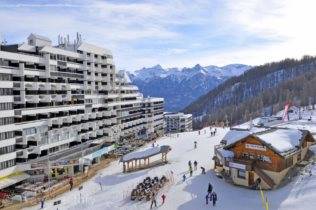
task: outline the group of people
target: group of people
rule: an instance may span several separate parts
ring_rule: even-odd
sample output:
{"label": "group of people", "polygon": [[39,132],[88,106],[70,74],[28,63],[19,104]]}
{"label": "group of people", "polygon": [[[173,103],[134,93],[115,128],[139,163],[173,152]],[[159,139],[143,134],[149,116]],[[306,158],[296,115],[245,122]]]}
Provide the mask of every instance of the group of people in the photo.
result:
{"label": "group of people", "polygon": [[206,205],[208,205],[209,201],[212,202],[213,206],[215,206],[217,201],[218,200],[217,195],[215,191],[213,191],[213,185],[212,187],[211,183],[209,183],[207,191],[207,194],[205,198],[206,200]]}
{"label": "group of people", "polygon": [[[137,200],[141,201],[142,199],[146,199],[146,201],[152,200],[152,205],[155,204],[156,206],[156,196],[160,188],[161,189],[163,187],[168,180],[166,177],[167,176],[163,176],[159,179],[157,176],[153,178],[147,177],[142,182],[137,185],[135,189],[132,190],[131,195],[131,200]],[[164,198],[163,201],[164,203]]]}
{"label": "group of people", "polygon": [[[190,176],[191,178],[193,174],[193,170],[196,171],[198,166],[198,162],[196,160],[193,162],[193,166],[192,168],[192,164],[191,160],[189,161],[188,162],[188,167]],[[205,169],[206,168],[202,167],[201,166],[202,174],[205,174]],[[186,174],[183,174],[183,183],[186,179]]]}
{"label": "group of people", "polygon": [[215,136],[217,132],[217,129],[215,127],[214,131],[211,127],[210,130],[211,136]]}

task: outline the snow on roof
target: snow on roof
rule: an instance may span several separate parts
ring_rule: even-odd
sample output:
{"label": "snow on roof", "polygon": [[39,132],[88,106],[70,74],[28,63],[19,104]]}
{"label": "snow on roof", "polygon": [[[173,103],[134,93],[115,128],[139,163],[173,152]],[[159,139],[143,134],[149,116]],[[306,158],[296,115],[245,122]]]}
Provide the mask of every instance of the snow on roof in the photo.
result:
{"label": "snow on roof", "polygon": [[28,38],[34,37],[34,38],[43,40],[49,42],[51,42],[51,40],[47,37],[33,33],[31,33]]}
{"label": "snow on roof", "polygon": [[57,47],[48,46],[44,46],[40,51],[41,52],[46,52],[54,54],[59,54],[67,56],[76,58],[80,58],[79,54],[75,52],[69,50],[65,50]]}
{"label": "snow on roof", "polygon": [[36,52],[36,50],[35,46],[30,45],[26,43],[21,44],[18,48],[18,50],[23,51],[32,52]]}
{"label": "snow on roof", "polygon": [[83,42],[83,44],[82,42],[78,48],[78,50],[79,50],[91,53],[103,55],[112,55],[111,51],[94,45]]}
{"label": "snow on roof", "polygon": [[218,148],[217,150],[223,158],[230,158],[234,157],[234,153],[232,151],[223,149],[224,148]]}
{"label": "snow on roof", "polygon": [[127,154],[121,157],[121,162],[125,162],[134,160],[147,158],[161,153],[166,153],[172,148],[168,145],[163,145],[163,146],[148,148],[142,151],[138,151]]}
{"label": "snow on roof", "polygon": [[229,145],[235,143],[235,142],[248,136],[252,133],[247,130],[231,130],[224,136],[223,140],[226,141],[226,145]]}
{"label": "snow on roof", "polygon": [[300,141],[303,135],[302,131],[294,129],[278,129],[263,133],[256,136],[260,138],[260,139],[270,145],[279,152],[282,153],[286,152],[290,150],[295,149],[296,146],[300,145]]}

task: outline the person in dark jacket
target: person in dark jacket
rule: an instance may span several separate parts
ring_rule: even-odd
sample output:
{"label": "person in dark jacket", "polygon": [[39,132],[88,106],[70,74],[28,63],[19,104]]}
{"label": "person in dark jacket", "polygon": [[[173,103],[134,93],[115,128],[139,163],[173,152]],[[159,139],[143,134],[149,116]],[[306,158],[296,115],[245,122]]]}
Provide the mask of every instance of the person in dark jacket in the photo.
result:
{"label": "person in dark jacket", "polygon": [[199,167],[201,168],[201,172],[202,174],[206,174],[205,169],[204,167]]}
{"label": "person in dark jacket", "polygon": [[213,185],[212,187],[211,183],[209,183],[207,192],[209,193],[207,194],[211,194],[213,189]]}
{"label": "person in dark jacket", "polygon": [[196,160],[195,160],[193,164],[194,164],[194,170],[197,170],[197,166],[198,164]]}
{"label": "person in dark jacket", "polygon": [[208,205],[209,195],[208,193],[205,198],[206,200],[206,205]]}
{"label": "person in dark jacket", "polygon": [[213,206],[215,206],[217,201],[217,195],[214,191],[211,195],[212,200],[213,204]]}
{"label": "person in dark jacket", "polygon": [[184,173],[183,177],[183,181],[184,183],[186,179],[186,175]]}

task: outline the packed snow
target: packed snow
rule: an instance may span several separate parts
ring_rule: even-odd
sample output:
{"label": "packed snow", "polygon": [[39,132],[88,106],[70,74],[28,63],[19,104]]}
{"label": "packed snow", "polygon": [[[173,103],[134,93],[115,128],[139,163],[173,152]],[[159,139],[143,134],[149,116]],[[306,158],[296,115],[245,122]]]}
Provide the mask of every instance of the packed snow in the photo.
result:
{"label": "packed snow", "polygon": [[[140,201],[130,201],[130,194],[132,189],[147,176],[151,177],[165,175],[169,176],[173,170],[174,176],[174,182],[171,182],[161,190],[158,196],[158,207],[153,209],[172,210],[176,209],[183,210],[200,210],[212,208],[222,210],[246,210],[263,209],[260,192],[232,185],[217,177],[215,173],[211,170],[213,166],[212,158],[214,153],[214,146],[220,142],[229,129],[217,128],[217,132],[216,136],[211,136],[209,127],[201,130],[200,135],[196,132],[190,132],[177,134],[167,137],[160,138],[157,142],[160,145],[170,145],[172,149],[168,154],[168,164],[126,174],[122,173],[122,164],[116,161],[101,171],[93,178],[83,184],[83,188],[80,192],[77,188],[64,194],[53,200],[46,201],[44,209],[57,209],[52,203],[57,200],[61,200],[61,204],[57,207],[60,210],[68,209],[73,210],[81,209],[106,210],[134,210],[150,209],[150,202]],[[311,210],[315,208],[316,204],[316,167],[309,165],[296,179],[284,187],[274,190],[265,192],[270,208],[274,210]],[[205,198],[209,181],[213,185],[214,189],[218,196],[218,201],[215,208],[205,204]],[[198,161],[198,170],[194,172],[191,178],[188,172],[188,161]],[[166,195],[166,200],[165,204],[161,205],[160,196],[162,192]],[[206,167],[207,172],[205,175],[201,173],[200,166]],[[186,174],[187,180],[183,182],[182,179],[183,174]],[[194,150],[194,141],[197,141],[197,148]],[[28,209],[40,209],[39,205]],[[309,177],[309,170],[311,170],[313,175]]]}

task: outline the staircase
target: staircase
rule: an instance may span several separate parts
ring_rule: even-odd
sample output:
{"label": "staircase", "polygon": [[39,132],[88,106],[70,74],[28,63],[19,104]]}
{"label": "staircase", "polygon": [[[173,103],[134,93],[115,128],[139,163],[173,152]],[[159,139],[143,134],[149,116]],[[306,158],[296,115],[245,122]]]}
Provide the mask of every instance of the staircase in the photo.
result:
{"label": "staircase", "polygon": [[269,186],[269,187],[273,188],[276,184],[274,182],[265,172],[260,169],[256,163],[253,164],[253,169],[260,178],[266,182]]}

